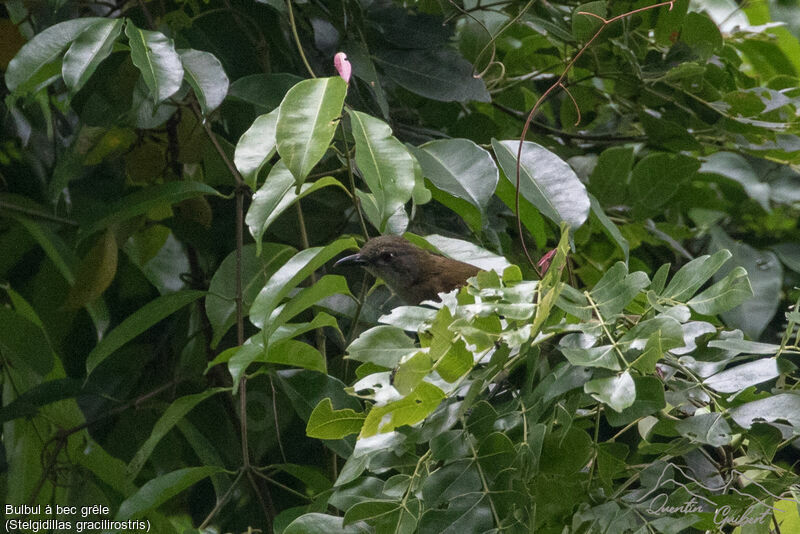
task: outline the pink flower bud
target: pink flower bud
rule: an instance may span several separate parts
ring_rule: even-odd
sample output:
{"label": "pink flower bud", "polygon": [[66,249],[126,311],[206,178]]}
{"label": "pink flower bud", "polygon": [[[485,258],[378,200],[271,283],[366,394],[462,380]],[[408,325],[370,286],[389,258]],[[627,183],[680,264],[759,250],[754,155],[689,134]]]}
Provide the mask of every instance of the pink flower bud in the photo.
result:
{"label": "pink flower bud", "polygon": [[334,65],[341,78],[348,84],[351,75],[352,69],[351,65],[347,58],[347,55],[343,52],[338,52],[334,57]]}
{"label": "pink flower bud", "polygon": [[553,258],[558,250],[556,249],[552,249],[542,256],[540,260],[536,263],[541,272],[541,276],[545,274],[549,268]]}

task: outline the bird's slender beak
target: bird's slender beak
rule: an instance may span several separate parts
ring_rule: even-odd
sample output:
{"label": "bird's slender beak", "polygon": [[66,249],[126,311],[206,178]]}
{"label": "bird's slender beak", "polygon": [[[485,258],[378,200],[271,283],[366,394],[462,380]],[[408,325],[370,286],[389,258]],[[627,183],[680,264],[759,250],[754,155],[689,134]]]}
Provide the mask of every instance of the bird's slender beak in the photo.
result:
{"label": "bird's slender beak", "polygon": [[344,265],[366,265],[367,261],[359,254],[358,253],[351,255],[347,256],[340,259],[334,264],[334,267],[338,267]]}

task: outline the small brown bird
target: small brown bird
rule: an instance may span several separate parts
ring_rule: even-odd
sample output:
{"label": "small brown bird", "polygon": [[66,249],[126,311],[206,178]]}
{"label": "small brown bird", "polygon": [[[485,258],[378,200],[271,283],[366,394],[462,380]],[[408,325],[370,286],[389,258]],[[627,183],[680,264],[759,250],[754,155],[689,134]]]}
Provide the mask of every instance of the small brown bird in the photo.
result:
{"label": "small brown bird", "polygon": [[476,266],[435,254],[416,246],[400,236],[380,236],[369,240],[361,249],[360,252],[338,260],[335,265],[360,265],[375,276],[381,278],[392,291],[408,304],[416,305],[425,300],[437,300],[437,293],[450,291],[465,284],[467,279],[477,274],[481,269]]}

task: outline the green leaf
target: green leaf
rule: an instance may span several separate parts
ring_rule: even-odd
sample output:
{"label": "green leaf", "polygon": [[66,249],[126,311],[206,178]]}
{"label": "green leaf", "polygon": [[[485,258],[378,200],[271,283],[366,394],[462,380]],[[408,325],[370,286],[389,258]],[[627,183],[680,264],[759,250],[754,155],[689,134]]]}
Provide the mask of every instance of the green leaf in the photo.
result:
{"label": "green leaf", "polygon": [[364,524],[358,524],[343,526],[343,518],[335,516],[318,513],[308,513],[299,517],[290,523],[283,532],[283,534],[366,534],[372,531]]}
{"label": "green leaf", "polygon": [[446,502],[465,494],[478,491],[481,486],[481,480],[475,464],[471,461],[457,461],[438,469],[425,479],[422,485],[423,500],[433,506],[441,502]]}
{"label": "green leaf", "polygon": [[593,195],[589,194],[591,209],[591,214],[600,224],[604,232],[613,241],[617,244],[622,251],[624,256],[624,261],[627,265],[629,258],[630,246],[628,241],[622,234],[614,222],[609,219],[599,202]]}
{"label": "green leaf", "polygon": [[472,352],[468,350],[463,339],[458,339],[450,344],[449,348],[443,357],[436,363],[436,371],[446,382],[453,383],[473,368],[474,360]]}
{"label": "green leaf", "polygon": [[379,230],[383,233],[390,218],[410,199],[415,181],[415,175],[413,158],[406,147],[392,135],[391,128],[385,122],[364,113],[353,111],[350,114],[353,137],[355,141],[356,161],[359,170],[376,201],[380,223]]}
{"label": "green leaf", "polygon": [[68,309],[75,309],[83,307],[99,298],[112,282],[117,272],[118,254],[118,247],[113,229],[108,228],[88,252],[75,273],[75,282],[71,289],[63,306]]}
{"label": "green leaf", "polygon": [[335,256],[345,250],[358,248],[353,238],[344,238],[336,241],[324,247],[313,247],[299,252],[286,262],[272,275],[256,297],[250,310],[251,321],[263,324],[271,315],[273,311],[284,298],[301,282],[310,276],[315,270]]}
{"label": "green leaf", "polygon": [[312,169],[317,164],[328,149],[337,127],[348,85],[338,77],[310,79],[300,82],[289,90],[279,108],[276,126],[276,138],[277,150],[284,162],[295,178],[297,186],[302,184]]}
{"label": "green leaf", "polygon": [[654,152],[646,156],[636,164],[631,174],[630,187],[630,198],[633,208],[632,215],[638,219],[644,219],[660,212],[663,207],[670,201],[701,166],[700,162],[696,159],[685,155]]}
{"label": "green leaf", "polygon": [[714,280],[721,280],[735,266],[743,267],[748,274],[754,296],[732,310],[722,313],[722,317],[726,324],[739,328],[746,334],[755,340],[759,337],[777,311],[780,299],[783,276],[783,269],[776,255],[769,251],[758,250],[748,245],[734,241],[718,227],[713,227],[711,231],[712,240],[709,246],[712,250],[717,249],[729,249],[732,254],[732,263],[715,273]]}
{"label": "green leaf", "polygon": [[[60,237],[46,227],[35,222],[25,217],[15,217],[39,244],[69,285],[73,285],[75,281],[75,265],[79,262],[72,251]],[[86,305],[86,309],[92,319],[98,340],[102,338],[110,322],[108,310],[103,299],[99,299]]]}
{"label": "green leaf", "polygon": [[614,427],[621,427],[646,416],[656,413],[666,407],[664,387],[660,379],[653,377],[636,377],[634,379],[636,394],[636,400],[631,406],[619,412],[608,410],[603,412],[609,424]]}
{"label": "green leaf", "polygon": [[65,84],[73,94],[80,90],[96,70],[100,63],[110,55],[114,45],[119,37],[124,23],[124,19],[103,19],[87,27],[72,43],[64,56],[62,66],[62,74]]}
{"label": "green leaf", "polygon": [[128,37],[131,50],[131,58],[135,66],[140,70],[142,77],[152,97],[153,103],[157,105],[176,93],[180,89],[184,76],[184,70],[180,57],[174,47],[174,42],[161,32],[145,30],[136,27],[131,21],[126,24],[125,32]]}
{"label": "green leaf", "polygon": [[[563,220],[574,230],[580,227],[587,219],[590,208],[590,201],[585,187],[568,164],[551,151],[533,142],[525,141],[522,150],[520,166],[520,193],[544,215],[559,225]],[[492,145],[503,172],[511,183],[515,184],[518,141],[499,141],[492,139]]]}
{"label": "green leaf", "polygon": [[[32,387],[4,406],[0,410],[0,423],[23,417],[29,418],[35,416],[39,411],[40,407],[66,399],[78,396],[81,392],[82,381],[70,378],[60,378],[40,383]],[[38,364],[20,357],[18,348],[9,349],[9,340],[15,336],[19,338],[31,333],[30,329],[26,332],[23,327],[18,329],[20,323],[15,323],[13,317],[9,322],[9,313],[14,313],[10,310],[0,308],[0,317],[1,323],[0,329],[3,339],[0,343],[4,356],[14,365],[23,363],[34,369]],[[37,343],[43,342],[43,332],[38,331],[35,338],[27,338],[28,346],[23,350],[30,350],[30,339],[37,339]],[[52,360],[48,369],[47,362],[38,362],[46,364],[36,372],[42,376],[49,372],[52,367]],[[11,336],[8,332],[14,332]]]}
{"label": "green leaf", "polygon": [[295,293],[287,303],[277,308],[270,317],[266,325],[257,318],[251,322],[260,328],[266,328],[269,333],[273,332],[280,326],[310,307],[333,295],[346,295],[352,297],[345,278],[339,275],[324,275],[311,286],[302,289]]}
{"label": "green leaf", "polygon": [[233,98],[256,106],[257,112],[264,113],[277,109],[286,93],[295,85],[304,79],[291,73],[275,73],[273,74],[254,74],[238,78],[230,85],[229,96]]}
{"label": "green leaf", "polygon": [[[289,339],[285,339],[270,345],[266,355],[261,357],[257,357],[254,361],[284,365],[306,369],[323,373],[327,373],[326,361],[324,357],[317,349],[306,343],[300,341]],[[242,375],[237,373],[236,380]],[[233,359],[230,365],[235,365]]]}
{"label": "green leaf", "polygon": [[87,357],[86,362],[87,374],[91,374],[94,369],[118,349],[161,320],[188,304],[206,295],[205,291],[186,290],[161,296],[153,300],[129,316],[97,344]]}
{"label": "green leaf", "polygon": [[511,467],[514,462],[517,455],[513,442],[503,432],[494,432],[484,439],[478,450],[477,460],[483,471],[491,478],[495,477],[505,470]]}
{"label": "green leaf", "polygon": [[467,139],[448,139],[432,141],[418,147],[413,152],[420,164],[425,177],[439,189],[467,202],[479,210],[482,220],[486,218],[486,211],[499,179],[498,170],[489,152]]}
{"label": "green leaf", "polygon": [[184,396],[177,399],[167,408],[156,423],[147,439],[138,450],[127,466],[127,471],[131,479],[135,479],[141,469],[155,448],[164,436],[198,404],[208,398],[222,391],[229,391],[231,388],[211,388],[200,393]]}
{"label": "green leaf", "polygon": [[351,409],[334,410],[332,403],[330,398],[324,398],[317,405],[309,416],[306,428],[306,433],[309,437],[321,439],[340,439],[348,435],[358,433],[361,429],[366,415]]}
{"label": "green leaf", "polygon": [[334,178],[329,176],[321,178],[311,183],[303,183],[298,194],[293,177],[281,160],[275,164],[261,188],[253,195],[252,202],[246,216],[245,221],[255,241],[259,256],[262,236],[270,225],[287,209],[300,199],[323,188],[330,186],[336,186],[347,192],[346,187]]}
{"label": "green leaf", "polygon": [[716,315],[730,310],[743,303],[754,295],[746,272],[743,267],[737,266],[732,270],[721,280],[687,302],[690,307],[699,313],[707,315]]}
{"label": "green leaf", "polygon": [[741,427],[748,429],[756,422],[773,422],[784,420],[793,426],[795,430],[800,429],[800,395],[792,393],[781,393],[773,396],[743,404],[729,410],[730,417]]}
{"label": "green leaf", "polygon": [[709,341],[708,346],[712,348],[719,348],[727,351],[731,351],[737,354],[744,353],[766,355],[776,355],[780,349],[780,345],[750,341],[749,340],[730,338],[732,339],[720,339]]}
{"label": "green leaf", "polygon": [[[364,500],[356,504],[347,510],[344,517],[343,525],[349,525],[359,521],[367,520],[378,521],[397,515],[397,512],[402,510],[402,503],[392,500],[371,500]],[[395,527],[397,525],[395,520]]]}
{"label": "green leaf", "polygon": [[679,421],[675,425],[675,429],[682,435],[693,441],[710,445],[714,447],[719,447],[730,444],[732,437],[732,431],[722,413],[705,413],[695,415]]}
{"label": "green leaf", "polygon": [[561,346],[560,350],[571,364],[575,366],[598,367],[613,370],[621,370],[620,361],[613,346],[611,345],[603,345],[603,346],[583,348]]}
{"label": "green leaf", "polygon": [[770,189],[769,184],[761,182],[749,162],[742,156],[733,152],[720,151],[703,158],[700,173],[717,175],[740,184],[748,196],[757,202],[765,211],[769,211],[769,197]]}
{"label": "green leaf", "polygon": [[636,397],[635,383],[629,372],[627,371],[619,375],[601,378],[596,378],[589,381],[584,385],[584,391],[592,396],[599,401],[606,404],[615,411],[620,412],[634,404]]}
{"label": "green leaf", "polygon": [[114,519],[116,521],[122,521],[138,517],[144,513],[154,509],[171,498],[192,486],[204,478],[224,471],[222,467],[210,466],[190,467],[176,470],[149,480],[131,496],[122,502]]}
{"label": "green leaf", "polygon": [[748,387],[772,380],[783,374],[789,373],[795,370],[797,366],[782,358],[764,358],[729,368],[704,380],[707,387],[723,393],[732,393],[739,392]]}
{"label": "green leaf", "polygon": [[24,45],[10,61],[5,74],[5,83],[10,92],[23,93],[38,89],[38,85],[48,83],[54,80],[60,74],[60,65],[54,65],[65,48],[71,43],[85,30],[94,24],[106,22],[104,18],[90,17],[64,21],[54,25],[40,32]]}
{"label": "green leaf", "polygon": [[622,146],[607,148],[601,153],[597,163],[589,178],[589,190],[605,205],[615,206],[625,203],[628,182],[634,159],[634,151],[632,147]]}
{"label": "green leaf", "polygon": [[689,12],[686,16],[681,30],[680,39],[692,48],[701,59],[706,60],[723,46],[723,40],[719,29],[709,16],[703,13]]}
{"label": "green leaf", "polygon": [[272,157],[276,150],[276,128],[278,116],[278,108],[271,112],[257,117],[251,126],[240,138],[236,146],[234,156],[234,162],[245,182],[252,189],[256,189],[258,181],[258,175],[263,167]]}
{"label": "green leaf", "polygon": [[151,210],[165,205],[169,206],[187,199],[203,195],[219,195],[216,190],[202,183],[185,181],[175,181],[157,185],[152,185],[128,195],[111,205],[104,213],[89,224],[81,228],[79,235],[83,239],[114,224],[122,222],[139,215],[145,214]]}
{"label": "green leaf", "polygon": [[53,367],[54,362],[53,351],[45,334],[44,329],[22,315],[6,307],[0,307],[0,353],[9,361],[12,366],[23,366],[28,368],[43,377],[48,374]]}
{"label": "green leaf", "polygon": [[671,299],[683,302],[690,297],[708,280],[714,275],[731,256],[731,253],[727,250],[720,250],[710,256],[704,255],[692,260],[682,267],[672,278],[666,288],[660,295],[666,299]]}
{"label": "green leaf", "polygon": [[629,274],[627,266],[621,262],[617,262],[604,274],[591,291],[591,295],[604,320],[608,320],[623,310],[636,296],[643,289],[648,286],[650,282],[646,274],[640,271]]}
{"label": "green leaf", "polygon": [[430,355],[424,352],[419,352],[399,365],[394,375],[393,385],[401,395],[407,395],[431,372],[433,365]]}
{"label": "green leaf", "polygon": [[179,51],[180,60],[184,69],[186,80],[192,88],[200,105],[203,115],[207,116],[220,106],[227,94],[229,87],[229,80],[222,65],[215,55],[208,52],[190,49]]}
{"label": "green leaf", "polygon": [[368,413],[360,434],[360,439],[366,438],[376,434],[390,432],[398,427],[406,425],[413,425],[421,421],[436,409],[445,396],[444,392],[434,385],[427,382],[421,382],[414,390],[401,400],[395,401],[382,406],[373,406]]}
{"label": "green leaf", "polygon": [[405,334],[402,329],[391,326],[376,326],[363,333],[351,343],[347,350],[347,358],[365,362],[370,362],[388,368],[393,368],[406,356],[413,354],[419,350],[412,339]]}
{"label": "green leaf", "polygon": [[447,102],[467,102],[471,101],[490,102],[490,97],[483,80],[473,76],[473,66],[455,51],[446,47],[439,47],[431,49],[411,50],[392,49],[383,51],[375,58],[388,77],[405,89],[430,99]]}
{"label": "green leaf", "polygon": [[[214,273],[209,286],[209,293],[205,300],[206,313],[213,330],[212,347],[216,347],[224,335],[236,321],[236,251],[232,251],[223,261]],[[243,247],[241,252],[242,308],[245,315],[249,313],[251,304],[268,279],[296,250],[288,245],[273,243],[266,243],[260,256],[256,252],[256,245],[250,244]]]}
{"label": "green leaf", "polygon": [[[592,38],[603,25],[603,20],[607,15],[606,1],[596,1],[582,4],[575,8],[572,17],[572,33],[575,39],[579,42],[585,42]],[[582,13],[591,13],[599,16],[600,18],[591,15],[581,14]]]}

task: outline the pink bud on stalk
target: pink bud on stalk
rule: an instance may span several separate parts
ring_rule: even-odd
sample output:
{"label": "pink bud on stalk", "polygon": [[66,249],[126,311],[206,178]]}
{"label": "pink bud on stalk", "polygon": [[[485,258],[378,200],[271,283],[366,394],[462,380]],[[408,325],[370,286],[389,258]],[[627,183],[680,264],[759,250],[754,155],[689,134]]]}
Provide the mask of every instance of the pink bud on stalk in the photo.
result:
{"label": "pink bud on stalk", "polygon": [[347,83],[349,84],[352,68],[350,63],[347,58],[347,55],[343,52],[338,52],[334,57],[334,65],[341,78]]}
{"label": "pink bud on stalk", "polygon": [[540,260],[536,263],[541,272],[541,275],[543,275],[547,272],[549,268],[553,258],[558,250],[556,249],[552,249],[542,256]]}

